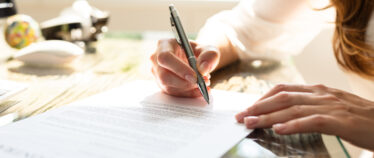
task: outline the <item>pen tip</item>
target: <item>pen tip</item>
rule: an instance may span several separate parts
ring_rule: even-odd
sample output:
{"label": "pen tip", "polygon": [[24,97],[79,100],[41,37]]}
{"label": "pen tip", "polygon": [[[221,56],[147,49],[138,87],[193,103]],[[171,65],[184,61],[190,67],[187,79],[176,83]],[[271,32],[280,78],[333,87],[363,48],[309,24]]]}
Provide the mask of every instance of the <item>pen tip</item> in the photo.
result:
{"label": "pen tip", "polygon": [[204,96],[205,101],[209,104],[210,104],[209,97],[208,96]]}

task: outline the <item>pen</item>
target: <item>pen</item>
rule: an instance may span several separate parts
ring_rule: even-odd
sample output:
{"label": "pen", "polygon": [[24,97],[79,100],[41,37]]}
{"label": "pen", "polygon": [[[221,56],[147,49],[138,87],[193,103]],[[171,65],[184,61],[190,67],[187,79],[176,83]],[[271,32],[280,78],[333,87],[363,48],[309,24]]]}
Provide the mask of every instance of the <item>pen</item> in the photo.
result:
{"label": "pen", "polygon": [[201,93],[204,98],[209,105],[209,96],[207,88],[205,84],[205,82],[202,76],[199,72],[197,68],[197,61],[187,37],[182,26],[182,24],[176,9],[175,8],[173,4],[169,5],[169,6],[171,17],[170,16],[171,25],[176,37],[177,42],[181,45],[184,50],[185,53],[189,64],[195,72],[197,76],[197,83]]}

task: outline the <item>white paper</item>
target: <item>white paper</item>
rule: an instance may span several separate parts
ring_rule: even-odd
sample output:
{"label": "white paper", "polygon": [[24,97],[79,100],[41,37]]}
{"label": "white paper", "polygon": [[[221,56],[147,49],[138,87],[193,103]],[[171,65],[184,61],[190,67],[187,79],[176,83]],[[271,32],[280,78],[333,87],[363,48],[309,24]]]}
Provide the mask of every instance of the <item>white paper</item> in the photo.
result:
{"label": "white paper", "polygon": [[234,118],[235,113],[251,105],[258,97],[244,94],[213,90],[211,94],[211,104],[207,106],[203,98],[177,98],[161,93],[155,84],[150,81],[138,81],[112,90],[46,113],[0,128],[0,157],[30,157],[35,158],[44,157],[61,157],[78,158],[87,157],[91,158],[116,157],[158,157],[162,158],[169,157],[220,157],[238,142],[249,134],[250,130],[246,130],[243,125],[237,124]]}

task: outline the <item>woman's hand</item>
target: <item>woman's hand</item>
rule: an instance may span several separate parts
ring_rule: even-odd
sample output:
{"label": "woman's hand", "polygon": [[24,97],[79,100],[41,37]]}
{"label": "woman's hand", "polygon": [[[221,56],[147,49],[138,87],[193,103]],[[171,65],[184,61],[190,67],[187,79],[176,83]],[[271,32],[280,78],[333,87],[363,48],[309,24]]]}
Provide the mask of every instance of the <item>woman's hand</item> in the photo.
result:
{"label": "woman's hand", "polygon": [[336,89],[326,87],[322,85],[309,86],[305,85],[278,85],[267,93],[252,106],[240,113],[236,115],[237,121],[246,125],[246,127],[251,129],[273,127],[276,133],[281,134],[307,133],[314,132],[336,135],[358,146],[374,151],[374,102],[364,99],[352,94]]}
{"label": "woman's hand", "polygon": [[[163,40],[159,40],[158,45],[156,52],[152,54],[151,59],[152,63],[152,72],[155,77],[160,88],[166,93],[174,96],[185,97],[197,97],[201,95],[196,83],[197,78],[195,72],[189,65],[184,51],[180,46],[175,39],[165,39]],[[197,59],[197,65],[199,72],[203,75],[208,87],[210,83],[209,78],[210,78],[210,74],[216,67],[218,63],[219,57],[218,49],[216,47],[199,45],[198,43],[194,42],[190,42],[195,55]]]}

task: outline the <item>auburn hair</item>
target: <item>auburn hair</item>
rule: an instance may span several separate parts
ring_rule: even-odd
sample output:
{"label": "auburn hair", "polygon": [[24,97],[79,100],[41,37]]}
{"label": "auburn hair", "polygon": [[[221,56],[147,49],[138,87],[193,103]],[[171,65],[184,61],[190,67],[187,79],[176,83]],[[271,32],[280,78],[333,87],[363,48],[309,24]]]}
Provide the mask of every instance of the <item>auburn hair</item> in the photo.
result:
{"label": "auburn hair", "polygon": [[335,32],[333,38],[333,48],[336,59],[339,65],[344,69],[357,74],[363,77],[374,79],[374,50],[372,46],[366,42],[366,34],[371,16],[373,12],[374,4],[374,0],[330,0],[332,6],[336,9]]}

